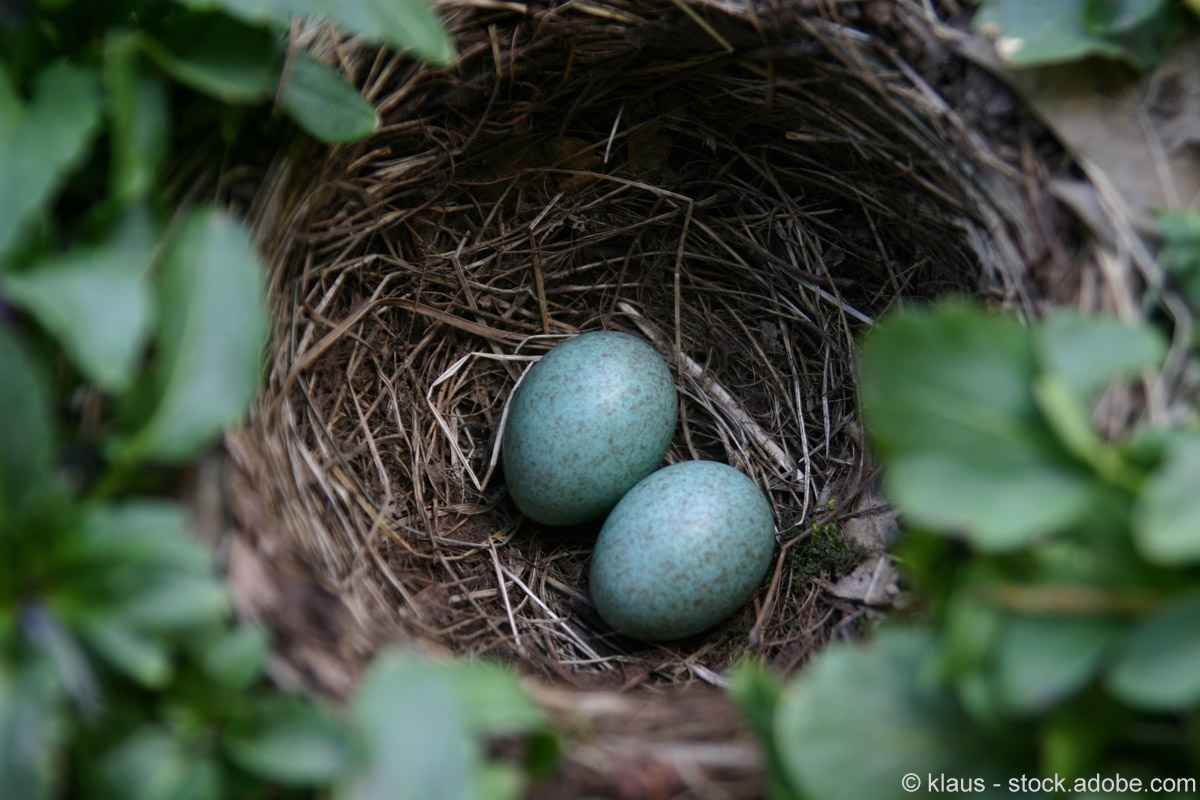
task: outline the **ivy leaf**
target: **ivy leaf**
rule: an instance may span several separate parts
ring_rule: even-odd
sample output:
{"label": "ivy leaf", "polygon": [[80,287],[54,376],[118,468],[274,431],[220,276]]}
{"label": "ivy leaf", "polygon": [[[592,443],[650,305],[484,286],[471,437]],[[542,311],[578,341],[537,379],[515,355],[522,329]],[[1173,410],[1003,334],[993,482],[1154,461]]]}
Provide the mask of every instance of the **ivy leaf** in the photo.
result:
{"label": "ivy leaf", "polygon": [[1137,624],[1125,638],[1108,674],[1107,686],[1114,696],[1138,708],[1154,711],[1175,711],[1195,707],[1200,700],[1200,592],[1191,592],[1175,599]]}
{"label": "ivy leaf", "polygon": [[284,53],[280,36],[273,32],[246,25],[221,14],[196,14],[184,13],[170,18],[157,38],[142,37],[142,49],[166,73],[180,82],[226,103],[256,103],[272,97],[277,89]]}
{"label": "ivy leaf", "polygon": [[149,457],[172,462],[185,461],[211,442],[224,427],[237,421],[246,410],[259,382],[260,352],[268,327],[261,268],[243,225],[220,212],[204,208],[190,213],[169,246],[159,284],[158,308],[161,317],[157,334],[158,353],[147,384],[139,387],[153,409],[148,420],[121,455],[126,458]]}
{"label": "ivy leaf", "polygon": [[144,70],[141,63],[142,40],[138,34],[127,31],[109,33],[105,42],[104,80],[109,102],[111,157],[112,161],[111,192],[118,205],[140,200],[149,196],[157,188],[158,173],[166,156],[170,123],[166,88],[160,78]]}
{"label": "ivy leaf", "polygon": [[1036,330],[1036,341],[1044,368],[1064,381],[1082,401],[1089,402],[1114,379],[1135,375],[1141,370],[1159,365],[1166,354],[1167,345],[1160,333],[1146,324],[1130,325],[1111,317],[1084,317],[1074,310],[1059,310],[1041,323]]}
{"label": "ivy leaf", "polygon": [[1013,318],[988,314],[961,302],[948,302],[930,311],[903,311],[886,318],[865,337],[862,348],[861,395],[868,427],[887,466],[884,485],[890,498],[917,524],[964,536],[979,548],[996,551],[1016,549],[1040,534],[1064,529],[1084,518],[1100,486],[1094,477],[1072,461],[1044,422],[1032,388],[1038,372],[1031,334]]}
{"label": "ivy leaf", "polygon": [[340,782],[334,793],[335,800],[468,800],[474,796],[477,774],[483,763],[481,751],[471,731],[471,720],[453,683],[442,670],[412,655],[394,651],[377,654],[353,704],[353,713],[366,755],[364,768]]}
{"label": "ivy leaf", "polygon": [[0,271],[4,264],[3,258],[14,246],[33,218],[49,205],[66,175],[80,164],[98,130],[101,107],[99,79],[93,70],[57,61],[43,70],[35,79],[31,101],[24,106],[14,92],[4,68],[0,65],[0,134]]}
{"label": "ivy leaf", "polygon": [[52,456],[52,428],[49,393],[34,364],[9,326],[0,323],[0,409],[4,409],[0,416],[0,459],[0,522],[22,506],[31,491],[47,480]]}
{"label": "ivy leaf", "polygon": [[233,762],[244,769],[266,779],[288,785],[304,785],[327,784],[340,776],[350,764],[350,743],[346,732],[335,719],[312,703],[295,697],[273,696],[259,701],[248,720],[227,732],[223,743]]}
{"label": "ivy leaf", "polygon": [[1071,616],[1041,616],[1019,615],[1009,620],[998,641],[996,672],[1001,699],[1009,709],[1018,714],[1036,714],[1049,710],[1083,687],[1099,670],[1101,661],[1122,629],[1120,623],[1108,619]]}
{"label": "ivy leaf", "polygon": [[293,17],[324,16],[348,32],[372,42],[381,42],[401,51],[411,49],[420,57],[436,64],[451,64],[455,56],[453,42],[442,24],[429,0],[176,0],[195,9],[222,10],[251,24],[271,23],[283,27],[290,25]]}
{"label": "ivy leaf", "polygon": [[0,285],[10,301],[31,313],[60,343],[82,374],[102,389],[116,393],[129,388],[137,369],[150,330],[152,309],[150,291],[144,276],[154,242],[146,241],[137,251],[125,246],[105,246],[92,250],[80,250],[38,264],[30,269],[4,276]]}
{"label": "ivy leaf", "polygon": [[355,141],[373,133],[379,125],[379,119],[374,108],[349,81],[305,51],[299,50],[295,54],[283,91],[282,104],[287,113],[307,132],[324,142],[335,143]]}
{"label": "ivy leaf", "polygon": [[1168,441],[1166,461],[1147,479],[1133,509],[1132,527],[1135,545],[1146,560],[1160,565],[1171,566],[1200,562],[1200,493],[1196,490],[1200,482],[1200,436],[1179,432]]}
{"label": "ivy leaf", "polygon": [[790,778],[803,796],[834,800],[856,800],[869,797],[899,797],[905,776],[916,776],[921,789],[928,774],[979,780],[989,787],[1025,770],[1025,752],[1016,757],[970,722],[947,690],[923,686],[916,679],[935,645],[930,633],[912,630],[882,631],[866,643],[830,645],[784,691],[777,714],[775,735]]}

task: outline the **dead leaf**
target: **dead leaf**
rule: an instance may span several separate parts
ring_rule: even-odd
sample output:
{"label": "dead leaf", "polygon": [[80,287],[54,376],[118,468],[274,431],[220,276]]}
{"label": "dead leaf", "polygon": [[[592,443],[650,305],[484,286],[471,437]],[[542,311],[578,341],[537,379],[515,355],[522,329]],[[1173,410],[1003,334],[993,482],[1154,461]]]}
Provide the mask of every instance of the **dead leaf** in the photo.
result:
{"label": "dead leaf", "polygon": [[830,593],[840,598],[859,602],[870,605],[888,605],[900,593],[899,582],[899,573],[888,554],[880,553],[865,560],[849,574],[829,588]]}
{"label": "dead leaf", "polygon": [[1168,58],[1147,74],[1139,74],[1118,63],[1091,59],[1071,64],[1027,69],[1008,69],[1002,65],[990,42],[980,36],[961,42],[962,53],[1007,81],[1068,149],[1095,183],[1111,185],[1123,202],[1130,217],[1139,225],[1150,225],[1150,211],[1165,207],[1190,207],[1200,200],[1200,161],[1196,145],[1200,144],[1200,49],[1193,43],[1179,43]]}

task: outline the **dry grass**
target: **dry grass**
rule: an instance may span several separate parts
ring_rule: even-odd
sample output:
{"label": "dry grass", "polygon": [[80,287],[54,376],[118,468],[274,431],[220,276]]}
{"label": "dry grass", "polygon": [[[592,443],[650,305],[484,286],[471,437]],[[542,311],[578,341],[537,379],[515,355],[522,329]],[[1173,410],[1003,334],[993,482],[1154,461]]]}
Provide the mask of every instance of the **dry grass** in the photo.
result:
{"label": "dry grass", "polygon": [[[849,636],[866,609],[828,597],[819,579],[797,581],[793,547],[815,525],[843,519],[873,478],[854,395],[854,336],[894,303],[962,291],[1019,307],[1032,305],[1028,260],[1044,252],[1045,208],[993,147],[879,38],[843,23],[837,5],[598,0],[550,6],[479,2],[448,5],[462,56],[457,69],[434,73],[314,29],[297,32],[360,83],[384,115],[384,129],[360,145],[330,150],[300,145],[278,157],[251,210],[270,265],[277,324],[268,388],[250,430],[230,441],[239,476],[236,502],[253,544],[242,552],[265,575],[285,563],[302,563],[345,608],[307,634],[299,622],[289,628],[292,643],[325,654],[305,661],[299,678],[327,691],[345,691],[362,660],[384,641],[404,640],[434,651],[498,657],[520,666],[547,707],[563,711],[580,691],[644,689],[671,696],[690,684],[722,684],[722,670],[748,651],[788,672],[830,639]],[[681,397],[681,423],[667,459],[714,458],[741,468],[769,493],[782,545],[774,570],[750,606],[711,632],[667,646],[615,638],[590,610],[585,575],[595,525],[554,531],[524,520],[506,497],[496,455],[507,399],[522,370],[564,336],[605,327],[643,335],[671,365]],[[738,723],[709,695],[711,723],[700,736],[672,725],[669,712],[649,726],[658,741],[741,747]],[[900,5],[897,25],[935,45],[928,22],[916,5]]]}

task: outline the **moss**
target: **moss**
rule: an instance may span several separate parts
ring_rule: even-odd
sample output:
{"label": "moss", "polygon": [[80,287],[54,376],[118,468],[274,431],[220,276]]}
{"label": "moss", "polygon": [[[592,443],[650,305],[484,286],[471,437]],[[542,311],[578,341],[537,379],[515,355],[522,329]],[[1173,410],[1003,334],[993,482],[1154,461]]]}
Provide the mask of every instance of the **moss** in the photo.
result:
{"label": "moss", "polygon": [[792,555],[793,576],[797,586],[802,586],[817,578],[833,579],[840,577],[854,569],[867,556],[867,550],[856,541],[846,539],[838,522],[829,522],[819,525],[814,525],[805,541],[797,545]]}

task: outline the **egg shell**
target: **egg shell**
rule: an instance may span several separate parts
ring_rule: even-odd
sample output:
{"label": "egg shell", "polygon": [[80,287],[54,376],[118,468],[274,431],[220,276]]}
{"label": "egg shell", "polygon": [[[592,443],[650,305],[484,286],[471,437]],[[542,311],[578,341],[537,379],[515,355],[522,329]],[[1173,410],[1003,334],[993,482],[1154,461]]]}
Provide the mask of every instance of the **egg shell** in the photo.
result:
{"label": "egg shell", "polygon": [[713,626],[742,606],[759,586],[768,570],[775,543],[773,515],[768,498],[750,478],[732,467],[713,461],[687,461],[660,469],[639,483],[622,498],[604,523],[594,549],[589,581],[593,603],[602,618],[617,632],[644,640],[667,640],[692,635]]}
{"label": "egg shell", "polygon": [[672,439],[678,418],[678,398],[669,368],[651,345],[631,335],[614,331],[598,331],[575,336],[552,349],[528,371],[510,404],[502,445],[504,476],[510,496],[524,515],[548,525],[567,525],[593,519],[609,511],[628,490],[660,465]]}

